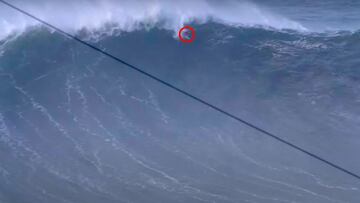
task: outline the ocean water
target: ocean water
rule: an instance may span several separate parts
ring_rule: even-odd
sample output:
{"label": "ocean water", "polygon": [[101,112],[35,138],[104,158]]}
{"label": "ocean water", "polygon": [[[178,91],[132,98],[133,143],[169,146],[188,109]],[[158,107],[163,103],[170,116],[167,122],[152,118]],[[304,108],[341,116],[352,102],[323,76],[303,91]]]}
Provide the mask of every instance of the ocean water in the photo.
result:
{"label": "ocean water", "polygon": [[[5,6],[0,3],[0,203],[53,203],[186,202],[267,202],[307,202],[312,203],[345,202],[356,203],[360,201],[360,181],[292,149],[256,131],[179,94],[72,40]],[[360,174],[360,68],[360,2],[351,0],[287,1],[274,0],[234,1],[197,0],[193,1],[137,0],[47,1],[37,0],[29,1],[11,0],[13,4],[110,53],[209,102],[355,173]],[[177,37],[177,32],[183,25],[190,25],[196,29],[197,37],[194,43],[182,44]]]}

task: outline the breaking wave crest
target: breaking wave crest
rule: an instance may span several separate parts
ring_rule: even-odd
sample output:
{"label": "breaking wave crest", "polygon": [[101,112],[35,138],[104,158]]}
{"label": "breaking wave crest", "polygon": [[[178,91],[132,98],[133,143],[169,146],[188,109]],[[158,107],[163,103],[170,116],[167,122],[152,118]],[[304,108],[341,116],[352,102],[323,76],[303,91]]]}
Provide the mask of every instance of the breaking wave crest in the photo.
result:
{"label": "breaking wave crest", "polygon": [[[75,33],[81,30],[85,30],[91,32],[103,32],[124,31],[129,32],[141,29],[150,29],[156,27],[176,32],[179,28],[188,23],[205,23],[210,21],[232,26],[259,27],[263,27],[277,29],[288,29],[301,31],[305,31],[308,29],[299,23],[288,19],[250,2],[242,2],[228,1],[216,2],[207,0],[187,1],[145,0],[100,0],[95,0],[65,1],[49,1],[39,0],[37,1],[14,1],[14,4],[48,22],[71,33]],[[29,27],[37,26],[39,23],[17,12],[3,6],[0,6],[0,27],[4,30],[0,34],[0,40],[14,33],[21,33]]]}

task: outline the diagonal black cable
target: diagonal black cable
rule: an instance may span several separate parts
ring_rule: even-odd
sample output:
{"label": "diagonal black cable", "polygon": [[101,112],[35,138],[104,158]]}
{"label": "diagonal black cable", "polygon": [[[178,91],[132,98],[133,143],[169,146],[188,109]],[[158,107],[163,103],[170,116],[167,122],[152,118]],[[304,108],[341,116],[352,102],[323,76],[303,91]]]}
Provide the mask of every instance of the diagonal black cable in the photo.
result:
{"label": "diagonal black cable", "polygon": [[4,0],[0,0],[0,2],[13,9],[35,20],[76,41],[120,63],[121,63],[131,69],[140,73],[174,90],[179,93],[207,106],[214,110],[231,118],[272,138],[288,146],[309,156],[329,166],[345,173],[359,180],[360,180],[360,175],[359,175],[344,168],[315,154],[284,139],[255,125],[232,114],[194,95],[167,82],[162,79],[155,76],[111,54],[71,34],[66,32],[59,28],[33,15],[22,9],[11,4]]}

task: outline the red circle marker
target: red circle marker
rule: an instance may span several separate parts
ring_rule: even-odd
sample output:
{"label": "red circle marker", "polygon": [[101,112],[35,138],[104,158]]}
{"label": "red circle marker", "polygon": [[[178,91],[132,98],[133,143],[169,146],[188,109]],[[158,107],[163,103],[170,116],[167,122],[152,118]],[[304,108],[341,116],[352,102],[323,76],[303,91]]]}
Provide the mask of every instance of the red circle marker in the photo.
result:
{"label": "red circle marker", "polygon": [[[194,28],[190,26],[183,26],[185,27],[181,28],[178,34],[178,36],[181,42],[186,43],[191,43],[195,40],[196,36],[196,33]],[[191,37],[192,38],[188,39],[183,38],[182,33],[186,30],[190,30],[191,32]]]}

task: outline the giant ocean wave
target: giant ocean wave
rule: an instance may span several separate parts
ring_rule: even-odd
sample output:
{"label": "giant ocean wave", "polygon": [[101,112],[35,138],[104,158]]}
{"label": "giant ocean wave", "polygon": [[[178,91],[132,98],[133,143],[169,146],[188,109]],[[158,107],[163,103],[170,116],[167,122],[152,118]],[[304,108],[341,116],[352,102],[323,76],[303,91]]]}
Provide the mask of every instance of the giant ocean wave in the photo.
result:
{"label": "giant ocean wave", "polygon": [[[304,155],[294,151],[175,92],[128,69],[124,66],[72,40],[0,5],[0,38],[0,203],[17,202],[75,202],[267,202],[359,202],[360,186],[359,182]],[[240,1],[228,1],[220,3],[213,1],[85,1],[63,3],[52,1],[12,1],[17,5],[65,30],[82,38],[106,51],[212,103],[354,172],[360,171],[356,156],[359,152],[360,100],[359,33],[353,30],[343,30],[315,32],[305,23],[288,18],[258,4]],[[196,27],[198,37],[193,44],[183,44],[174,37],[178,29],[187,23]]]}

